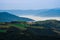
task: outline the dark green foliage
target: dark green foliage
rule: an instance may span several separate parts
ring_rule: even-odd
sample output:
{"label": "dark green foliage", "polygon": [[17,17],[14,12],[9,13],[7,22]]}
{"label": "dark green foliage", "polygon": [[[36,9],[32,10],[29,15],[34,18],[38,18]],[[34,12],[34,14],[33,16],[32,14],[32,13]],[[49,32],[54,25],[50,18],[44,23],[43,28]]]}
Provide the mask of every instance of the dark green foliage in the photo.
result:
{"label": "dark green foliage", "polygon": [[[59,35],[53,36],[49,36],[45,35],[47,36],[41,35],[42,36],[35,35],[31,32],[27,30],[23,31],[15,27],[10,27],[7,31],[6,33],[1,33],[0,31],[0,40],[56,40],[60,39],[60,36]],[[22,33],[23,33],[23,34],[22,35]]]}
{"label": "dark green foliage", "polygon": [[[60,29],[60,21],[56,20],[37,21],[37,22],[33,22],[31,25],[30,24],[27,24],[28,22],[25,22],[25,21],[13,21],[13,22],[6,23],[8,24],[8,28],[7,29],[3,29],[6,30],[6,32],[0,32],[0,40],[58,40],[59,39],[60,40],[60,34],[58,34],[58,33],[53,31],[53,29],[52,28],[56,28],[56,31],[57,29]],[[24,28],[27,28],[25,30],[21,30],[21,27],[22,27],[21,25],[25,25],[23,26]],[[41,29],[40,27],[45,27]],[[9,27],[9,26],[11,26]],[[18,27],[18,26],[20,26]],[[22,29],[24,29],[22,28]],[[13,25],[14,24],[14,25]],[[19,24],[20,24],[20,25]],[[5,26],[5,25],[4,25]],[[19,27],[20,27],[20,28]],[[59,30],[58,31],[59,31]]]}
{"label": "dark green foliage", "polygon": [[47,20],[45,21],[39,21],[35,22],[35,24],[30,25],[33,26],[41,26],[51,28],[52,27],[56,28],[60,27],[60,21],[56,20]]}

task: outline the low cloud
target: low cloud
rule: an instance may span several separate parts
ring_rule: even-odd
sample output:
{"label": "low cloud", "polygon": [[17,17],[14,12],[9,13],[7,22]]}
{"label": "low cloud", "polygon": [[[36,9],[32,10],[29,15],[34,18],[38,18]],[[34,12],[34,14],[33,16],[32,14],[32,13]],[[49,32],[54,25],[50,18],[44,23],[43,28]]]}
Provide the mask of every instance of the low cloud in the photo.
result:
{"label": "low cloud", "polygon": [[56,20],[60,20],[60,17],[42,17],[30,15],[23,15],[19,17],[24,17],[36,20],[37,21],[47,20],[51,19]]}

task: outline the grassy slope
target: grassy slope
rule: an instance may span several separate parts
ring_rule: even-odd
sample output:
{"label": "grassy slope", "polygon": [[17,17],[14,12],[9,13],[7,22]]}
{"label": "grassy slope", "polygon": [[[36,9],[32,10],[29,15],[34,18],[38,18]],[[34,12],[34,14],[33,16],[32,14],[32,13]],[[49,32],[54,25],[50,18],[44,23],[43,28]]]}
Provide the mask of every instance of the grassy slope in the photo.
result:
{"label": "grassy slope", "polygon": [[13,26],[18,28],[22,30],[25,30],[26,28],[26,24],[10,24],[10,26]]}
{"label": "grassy slope", "polygon": [[[10,24],[6,26],[1,26],[4,28],[10,28],[8,27],[12,26],[16,27],[22,30],[26,30],[28,28],[25,28],[30,26],[26,24]],[[44,27],[39,27],[41,26],[37,27],[39,26],[31,26],[31,28],[35,28],[44,29]],[[0,32],[6,32],[8,30],[0,30]]]}
{"label": "grassy slope", "polygon": [[5,32],[8,31],[4,29],[6,28],[6,29],[10,27],[9,25],[0,25],[0,32]]}
{"label": "grassy slope", "polygon": [[0,30],[0,32],[6,32],[8,30]]}

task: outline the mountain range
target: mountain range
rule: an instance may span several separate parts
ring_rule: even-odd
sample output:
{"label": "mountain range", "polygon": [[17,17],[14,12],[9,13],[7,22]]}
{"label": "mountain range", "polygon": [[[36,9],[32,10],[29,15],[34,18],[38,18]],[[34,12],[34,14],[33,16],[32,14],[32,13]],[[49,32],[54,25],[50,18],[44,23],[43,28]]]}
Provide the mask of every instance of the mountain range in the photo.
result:
{"label": "mountain range", "polygon": [[42,20],[55,19],[60,20],[60,8],[56,8],[52,9],[45,9],[33,10],[0,10],[0,12],[10,12],[8,13],[13,14],[17,16],[22,17],[33,19],[37,21]]}
{"label": "mountain range", "polygon": [[32,19],[21,17],[19,17],[15,15],[11,14],[7,12],[0,12],[0,22],[6,22],[17,21],[35,21]]}
{"label": "mountain range", "polygon": [[0,10],[1,11],[3,12],[4,11],[11,13],[12,13],[18,16],[23,15],[31,15],[43,17],[60,17],[60,8],[55,8],[53,9],[45,9],[33,10]]}

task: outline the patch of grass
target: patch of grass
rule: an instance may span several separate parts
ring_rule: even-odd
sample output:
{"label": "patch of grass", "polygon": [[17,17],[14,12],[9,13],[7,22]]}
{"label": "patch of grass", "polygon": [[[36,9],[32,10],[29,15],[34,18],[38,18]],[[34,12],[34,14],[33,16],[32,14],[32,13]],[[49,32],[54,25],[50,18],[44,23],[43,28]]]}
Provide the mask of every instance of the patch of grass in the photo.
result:
{"label": "patch of grass", "polygon": [[13,26],[18,28],[22,30],[26,30],[26,25],[24,24],[10,24],[10,26]]}
{"label": "patch of grass", "polygon": [[45,27],[41,26],[31,26],[31,28],[36,28],[41,29],[45,29]]}
{"label": "patch of grass", "polygon": [[6,32],[8,30],[0,30],[0,32]]}
{"label": "patch of grass", "polygon": [[12,26],[22,27],[26,27],[25,26],[24,24],[12,24]]}

